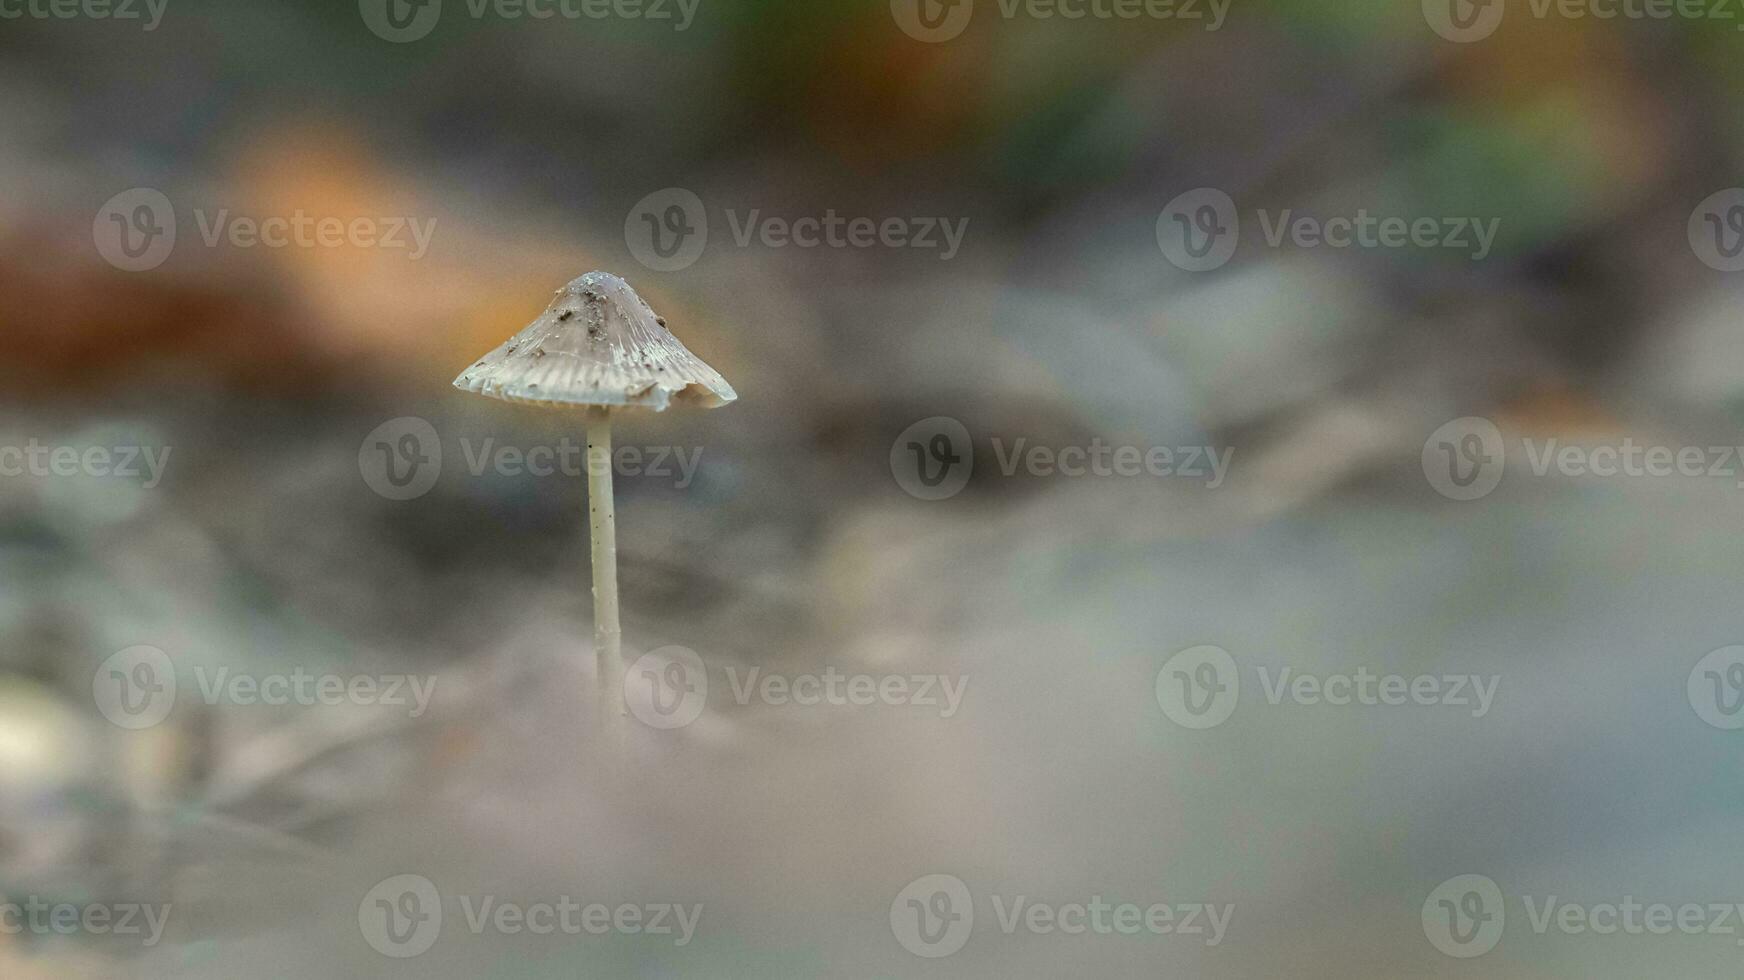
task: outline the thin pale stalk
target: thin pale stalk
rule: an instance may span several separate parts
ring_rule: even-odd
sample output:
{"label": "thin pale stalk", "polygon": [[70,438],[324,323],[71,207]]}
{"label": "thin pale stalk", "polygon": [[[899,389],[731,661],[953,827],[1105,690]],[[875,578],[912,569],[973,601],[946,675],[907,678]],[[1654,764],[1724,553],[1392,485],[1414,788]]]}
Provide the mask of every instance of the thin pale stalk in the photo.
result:
{"label": "thin pale stalk", "polygon": [[608,714],[624,712],[622,684],[624,667],[622,662],[617,577],[610,417],[603,412],[589,417],[587,428],[587,449],[590,529],[595,623],[595,641],[601,702]]}

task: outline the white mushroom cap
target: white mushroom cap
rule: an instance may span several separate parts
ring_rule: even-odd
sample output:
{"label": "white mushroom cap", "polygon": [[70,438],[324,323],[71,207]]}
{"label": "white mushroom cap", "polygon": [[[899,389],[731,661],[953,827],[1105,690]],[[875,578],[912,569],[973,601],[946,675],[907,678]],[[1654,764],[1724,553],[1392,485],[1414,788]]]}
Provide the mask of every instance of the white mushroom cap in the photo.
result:
{"label": "white mushroom cap", "polygon": [[736,400],[736,393],[720,374],[684,347],[632,287],[621,278],[600,270],[582,275],[557,292],[551,305],[527,327],[467,369],[453,382],[457,388],[509,401],[578,407],[647,408],[662,412],[672,401],[712,408]]}

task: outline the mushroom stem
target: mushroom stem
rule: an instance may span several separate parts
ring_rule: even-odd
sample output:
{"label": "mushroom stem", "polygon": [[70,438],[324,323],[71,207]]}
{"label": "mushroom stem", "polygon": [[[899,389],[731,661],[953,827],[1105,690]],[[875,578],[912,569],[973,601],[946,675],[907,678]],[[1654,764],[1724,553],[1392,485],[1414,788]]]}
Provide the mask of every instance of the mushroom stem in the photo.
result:
{"label": "mushroom stem", "polygon": [[621,633],[618,602],[611,438],[609,415],[603,411],[589,416],[587,427],[587,450],[590,532],[595,623],[595,642],[602,709],[616,703],[618,715],[624,713],[622,686]]}

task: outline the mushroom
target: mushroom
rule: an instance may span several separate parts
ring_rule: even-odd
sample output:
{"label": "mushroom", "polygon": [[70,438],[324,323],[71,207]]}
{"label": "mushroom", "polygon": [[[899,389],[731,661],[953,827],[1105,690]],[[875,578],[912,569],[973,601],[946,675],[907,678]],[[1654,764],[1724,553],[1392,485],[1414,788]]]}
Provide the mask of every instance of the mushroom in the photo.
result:
{"label": "mushroom", "polygon": [[585,411],[596,648],[602,699],[622,686],[621,632],[618,607],[612,474],[611,415],[627,409],[665,410],[672,403],[714,408],[736,400],[736,393],[720,374],[684,347],[629,284],[611,273],[593,270],[560,289],[544,313],[454,381],[456,388],[508,401],[578,409]]}

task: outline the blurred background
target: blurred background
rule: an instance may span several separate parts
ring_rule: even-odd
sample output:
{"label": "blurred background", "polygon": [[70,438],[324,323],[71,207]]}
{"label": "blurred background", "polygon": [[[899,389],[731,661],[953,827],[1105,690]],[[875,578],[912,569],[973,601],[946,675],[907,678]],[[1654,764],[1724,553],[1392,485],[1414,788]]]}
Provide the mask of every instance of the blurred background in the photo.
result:
{"label": "blurred background", "polygon": [[[0,12],[0,898],[75,909],[72,929],[0,916],[0,978],[1051,976],[1737,976],[1744,915],[1723,936],[1535,929],[1528,907],[1740,902],[1743,659],[1707,654],[1744,641],[1739,471],[1651,477],[1533,468],[1533,447],[1689,446],[1719,464],[1744,415],[1744,196],[1743,21],[1726,14],[1610,17],[1511,3],[1237,0],[1136,7],[923,0],[702,0],[622,6],[468,3],[13,2]],[[582,439],[579,417],[455,392],[452,378],[541,313],[556,288],[595,267],[624,276],[741,395],[726,409],[623,416],[616,496],[627,656],[684,646],[703,665],[701,713],[671,729],[601,711],[594,671],[584,476],[529,471],[528,450]],[[468,924],[478,900],[702,906],[694,935],[536,934]],[[1493,705],[1272,703],[1265,683],[1280,672],[1497,678]],[[1225,935],[1059,933],[1001,921],[1017,895],[1031,902],[1233,905]],[[916,699],[798,705],[745,687],[755,675],[941,678],[962,692],[953,713]],[[1015,459],[1016,446],[1204,449],[1228,460],[1226,475],[1068,473]],[[1171,657],[1210,644],[1239,666],[1239,704],[1221,724],[1194,729],[1168,710]],[[1463,874],[1495,882],[1506,932],[1464,959],[1434,942],[1437,888]],[[381,696],[261,703],[262,678],[409,678],[432,693],[423,711]],[[961,943],[897,922],[927,875],[960,879],[975,917]],[[1431,221],[1422,237],[1336,245],[1276,229],[1360,215]],[[391,919],[410,891],[385,884],[408,874],[435,888],[444,924],[409,941]],[[156,941],[93,925],[89,912],[137,904],[168,911]],[[1507,465],[1478,497],[1431,464]]]}

